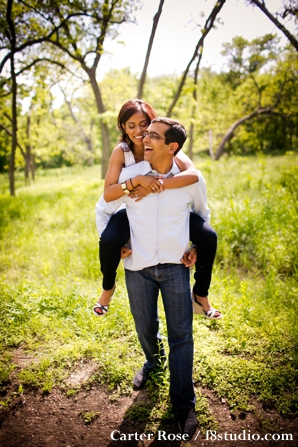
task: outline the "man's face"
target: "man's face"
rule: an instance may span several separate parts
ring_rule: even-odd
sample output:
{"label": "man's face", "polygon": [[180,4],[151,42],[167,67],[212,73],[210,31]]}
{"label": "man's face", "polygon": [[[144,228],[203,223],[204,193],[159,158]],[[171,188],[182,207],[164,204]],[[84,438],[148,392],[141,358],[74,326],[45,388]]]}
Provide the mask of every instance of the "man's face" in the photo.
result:
{"label": "man's face", "polygon": [[164,159],[166,157],[171,157],[170,153],[169,155],[170,146],[165,144],[165,133],[170,127],[166,124],[157,122],[153,122],[155,123],[150,124],[146,131],[150,134],[143,138],[144,150],[144,160],[152,164],[159,161]]}

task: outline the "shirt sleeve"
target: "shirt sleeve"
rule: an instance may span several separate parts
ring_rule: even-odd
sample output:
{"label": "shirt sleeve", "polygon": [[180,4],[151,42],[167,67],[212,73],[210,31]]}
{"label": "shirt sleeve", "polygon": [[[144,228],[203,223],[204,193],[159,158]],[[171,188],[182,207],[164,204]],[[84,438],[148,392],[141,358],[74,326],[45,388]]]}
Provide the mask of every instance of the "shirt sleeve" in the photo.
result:
{"label": "shirt sleeve", "polygon": [[[126,202],[125,202],[127,195],[125,195],[118,199],[110,202],[105,202],[103,195],[102,195],[96,205],[96,222],[97,230],[100,237],[106,227],[112,215],[117,211],[125,207]],[[145,175],[150,169],[150,164],[144,161],[137,164],[132,165],[128,167],[123,168],[120,174],[118,182],[121,183],[137,175]]]}
{"label": "shirt sleeve", "polygon": [[124,200],[123,198],[124,196],[116,200],[110,202],[106,202],[104,199],[103,195],[102,195],[96,205],[96,222],[97,230],[100,237],[102,233],[106,227],[110,219],[112,214],[113,214],[120,208],[124,207]]}
{"label": "shirt sleeve", "polygon": [[193,185],[194,191],[193,197],[191,205],[192,211],[199,215],[200,216],[206,221],[204,222],[210,223],[211,216],[209,207],[208,206],[207,194],[206,183],[200,171],[198,171],[199,181]]}

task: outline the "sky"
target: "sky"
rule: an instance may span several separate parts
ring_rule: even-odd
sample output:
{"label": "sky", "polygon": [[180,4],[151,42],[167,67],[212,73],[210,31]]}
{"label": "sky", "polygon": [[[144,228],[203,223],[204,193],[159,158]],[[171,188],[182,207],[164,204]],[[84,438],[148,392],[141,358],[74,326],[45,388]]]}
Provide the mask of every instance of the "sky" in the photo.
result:
{"label": "sky", "polygon": [[[165,74],[182,74],[192,56],[201,34],[200,28],[196,24],[203,25],[215,4],[215,0],[165,0],[161,17],[158,26],[148,68],[148,76],[154,76]],[[281,43],[286,44],[287,40],[284,36],[265,15],[257,7],[247,6],[245,0],[227,0],[218,16],[224,24],[218,24],[216,29],[212,29],[205,39],[203,58],[200,67],[207,66],[212,67],[215,71],[220,71],[225,62],[224,58],[220,53],[222,49],[222,43],[229,42],[237,35],[250,40],[268,33],[275,33],[282,38]],[[143,7],[136,11],[135,15],[138,25],[130,24],[124,24],[119,27],[120,35],[117,40],[108,42],[104,47],[108,54],[104,54],[98,70],[98,81],[102,79],[105,73],[111,69],[119,69],[129,67],[133,73],[141,74],[143,67],[154,16],[158,8],[159,0],[143,0]],[[277,11],[282,5],[282,0],[266,0],[266,6],[272,12]],[[125,41],[125,46],[119,44],[118,41]],[[200,16],[201,10],[205,13],[205,17]],[[293,33],[294,29],[293,24],[289,28]]]}

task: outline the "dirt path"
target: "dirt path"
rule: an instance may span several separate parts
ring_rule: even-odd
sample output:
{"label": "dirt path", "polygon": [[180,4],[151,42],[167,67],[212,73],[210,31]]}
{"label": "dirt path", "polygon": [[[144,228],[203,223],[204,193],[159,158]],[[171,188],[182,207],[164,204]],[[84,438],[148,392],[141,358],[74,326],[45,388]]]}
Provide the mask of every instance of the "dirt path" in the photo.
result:
{"label": "dirt path", "polygon": [[[272,412],[265,412],[260,408],[257,415],[250,414],[241,414],[231,415],[226,405],[209,390],[202,390],[208,399],[210,409],[221,427],[216,434],[218,440],[214,441],[215,434],[209,434],[209,440],[198,431],[192,441],[188,443],[178,440],[179,433],[175,422],[158,428],[159,437],[150,436],[144,432],[146,422],[138,422],[124,418],[126,410],[137,403],[146,401],[148,398],[146,390],[134,392],[128,397],[123,397],[116,401],[112,401],[110,393],[103,387],[95,384],[91,389],[82,391],[68,398],[62,390],[55,389],[48,395],[44,395],[39,392],[28,392],[15,400],[9,410],[2,409],[0,413],[0,447],[125,447],[204,446],[246,447],[250,446],[289,447],[298,445],[298,433],[297,420],[283,419]],[[86,364],[71,376],[71,380],[81,382],[92,370],[92,365]],[[88,413],[98,413],[96,418],[90,424],[86,423],[83,416],[88,417]],[[259,420],[270,422],[270,428],[263,428]],[[280,440],[286,434],[293,435],[293,440]],[[241,439],[245,432],[246,440]],[[269,440],[264,441],[266,433]],[[219,440],[220,434],[223,439]]]}

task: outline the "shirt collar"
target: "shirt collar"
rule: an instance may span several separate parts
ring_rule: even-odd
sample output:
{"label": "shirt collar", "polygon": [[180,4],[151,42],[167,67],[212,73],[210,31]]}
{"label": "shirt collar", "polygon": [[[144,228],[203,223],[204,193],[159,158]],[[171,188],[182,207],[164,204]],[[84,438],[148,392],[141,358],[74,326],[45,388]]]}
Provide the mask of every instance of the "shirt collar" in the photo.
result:
{"label": "shirt collar", "polygon": [[149,171],[151,174],[157,175],[161,175],[165,177],[173,176],[179,173],[180,173],[180,171],[177,165],[173,159],[173,163],[172,166],[170,170],[167,174],[161,174],[156,171],[157,170],[152,169],[150,162],[144,161],[144,168],[143,166],[144,172],[145,170],[148,175]]}

